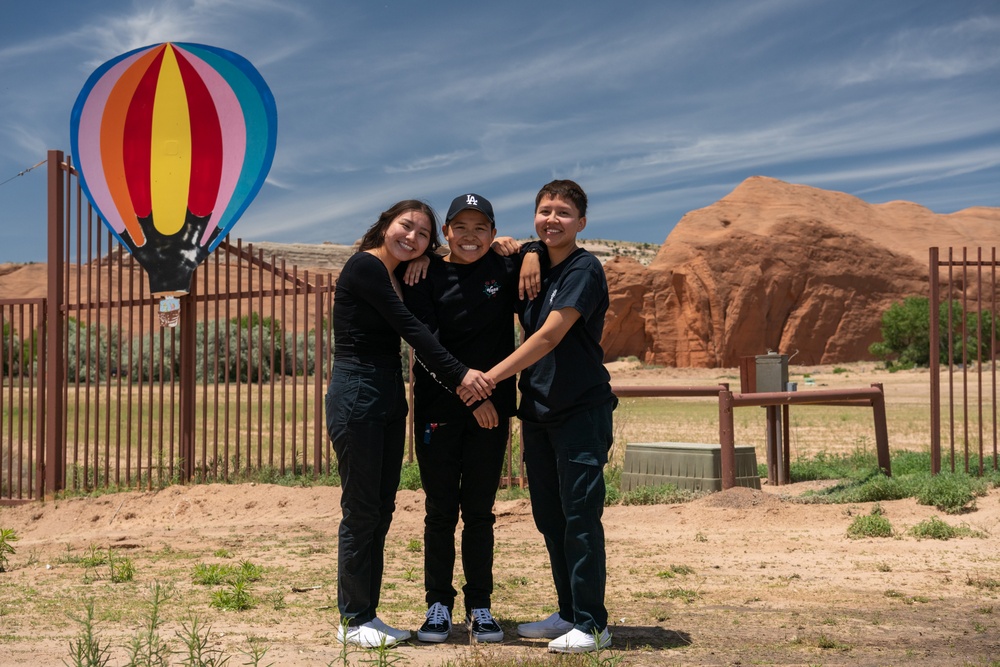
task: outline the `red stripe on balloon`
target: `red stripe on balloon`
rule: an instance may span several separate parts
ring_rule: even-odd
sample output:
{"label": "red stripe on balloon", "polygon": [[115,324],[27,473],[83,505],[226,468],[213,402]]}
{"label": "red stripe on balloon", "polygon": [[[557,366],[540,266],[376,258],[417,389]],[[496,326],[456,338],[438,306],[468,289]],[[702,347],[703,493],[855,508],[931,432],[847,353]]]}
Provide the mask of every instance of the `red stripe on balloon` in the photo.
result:
{"label": "red stripe on balloon", "polygon": [[188,206],[189,211],[196,216],[204,217],[212,214],[218,195],[222,171],[222,157],[223,147],[220,121],[213,98],[201,77],[179,49],[174,49],[187,96],[190,121],[192,154]]}
{"label": "red stripe on balloon", "polygon": [[150,177],[150,167],[152,156],[152,126],[155,95],[163,56],[162,49],[143,75],[136,89],[128,108],[124,127],[123,160],[125,174],[133,206],[137,217],[146,219],[152,212],[152,203]]}

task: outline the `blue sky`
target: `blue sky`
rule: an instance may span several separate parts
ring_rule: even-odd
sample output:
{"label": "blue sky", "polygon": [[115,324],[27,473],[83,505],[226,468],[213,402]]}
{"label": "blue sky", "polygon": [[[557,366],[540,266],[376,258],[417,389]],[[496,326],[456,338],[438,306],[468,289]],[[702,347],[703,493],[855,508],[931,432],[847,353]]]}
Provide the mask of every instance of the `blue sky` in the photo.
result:
{"label": "blue sky", "polygon": [[731,0],[695,2],[667,0],[457,2],[299,0],[0,1],[0,183],[0,253],[0,261],[45,260],[45,168],[16,176],[55,148],[69,152],[69,116],[77,95],[96,66],[133,48],[165,41],[201,42],[235,51],[253,62],[275,93],[279,125],[277,151],[268,180],[232,234],[253,241],[353,243],[385,207],[402,198],[424,198],[443,215],[453,195],[477,191],[494,202],[501,234],[530,235],[534,194],[551,178],[575,178],[588,192],[591,202],[585,237],[661,243],[684,213],[714,203],[750,175],[760,175],[850,193],[872,203],[905,199],[944,213],[975,205],[1000,206],[1000,3],[993,1]]}

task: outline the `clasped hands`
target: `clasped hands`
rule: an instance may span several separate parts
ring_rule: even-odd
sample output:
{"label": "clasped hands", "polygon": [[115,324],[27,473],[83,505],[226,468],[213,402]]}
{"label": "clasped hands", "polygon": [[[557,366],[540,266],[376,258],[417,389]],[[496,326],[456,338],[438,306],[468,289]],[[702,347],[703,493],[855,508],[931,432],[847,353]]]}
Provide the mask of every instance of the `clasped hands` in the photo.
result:
{"label": "clasped hands", "polygon": [[471,368],[465,375],[460,386],[456,388],[456,393],[460,399],[464,401],[466,405],[470,406],[479,401],[483,402],[472,411],[480,427],[485,428],[495,428],[499,423],[499,418],[494,405],[488,398],[496,386],[496,382],[487,374]]}

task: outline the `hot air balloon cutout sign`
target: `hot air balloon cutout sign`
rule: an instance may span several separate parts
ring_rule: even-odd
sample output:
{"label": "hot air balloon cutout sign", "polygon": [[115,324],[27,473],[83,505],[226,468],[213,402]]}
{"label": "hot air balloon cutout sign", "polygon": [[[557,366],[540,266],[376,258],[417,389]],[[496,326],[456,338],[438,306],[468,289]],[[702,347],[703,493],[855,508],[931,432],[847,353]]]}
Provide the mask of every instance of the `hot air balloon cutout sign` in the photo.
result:
{"label": "hot air balloon cutout sign", "polygon": [[178,297],[189,292],[194,270],[222,241],[261,188],[272,163],[276,142],[277,118],[275,101],[263,78],[248,60],[237,54],[217,47],[187,43],[163,43],[124,53],[101,65],[89,78],[77,98],[71,114],[71,146],[77,162],[82,189],[112,234],[130,251],[148,275],[152,295],[160,297],[160,320],[167,326],[176,326],[179,309]]}

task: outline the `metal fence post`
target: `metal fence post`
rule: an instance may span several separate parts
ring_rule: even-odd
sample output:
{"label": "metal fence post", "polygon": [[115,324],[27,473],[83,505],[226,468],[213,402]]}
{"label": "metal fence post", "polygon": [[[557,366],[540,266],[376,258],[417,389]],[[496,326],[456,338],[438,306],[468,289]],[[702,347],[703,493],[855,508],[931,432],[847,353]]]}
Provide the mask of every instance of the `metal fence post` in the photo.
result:
{"label": "metal fence post", "polygon": [[935,475],[940,473],[941,459],[941,449],[940,430],[941,426],[940,385],[940,342],[939,319],[940,298],[939,285],[939,249],[932,246],[929,250],[929,286],[930,290],[929,307],[929,332],[930,400],[930,439],[931,473]]}
{"label": "metal fence post", "polygon": [[41,465],[44,469],[45,495],[61,490],[65,487],[65,412],[64,385],[65,371],[64,342],[63,283],[65,274],[64,255],[65,242],[62,228],[65,203],[64,186],[63,151],[49,150],[47,159],[48,191],[48,238],[47,261],[48,280],[46,306],[46,378],[45,399],[46,424],[44,453]]}
{"label": "metal fence post", "polygon": [[735,487],[735,457],[733,401],[733,395],[729,388],[728,384],[722,384],[719,394],[720,461],[721,488],[725,490]]}
{"label": "metal fence post", "polygon": [[181,480],[188,483],[193,479],[195,458],[196,374],[196,334],[197,314],[196,310],[197,280],[193,276],[190,293],[180,298],[180,345],[179,364],[180,368],[179,379],[179,418],[179,455],[181,459]]}

